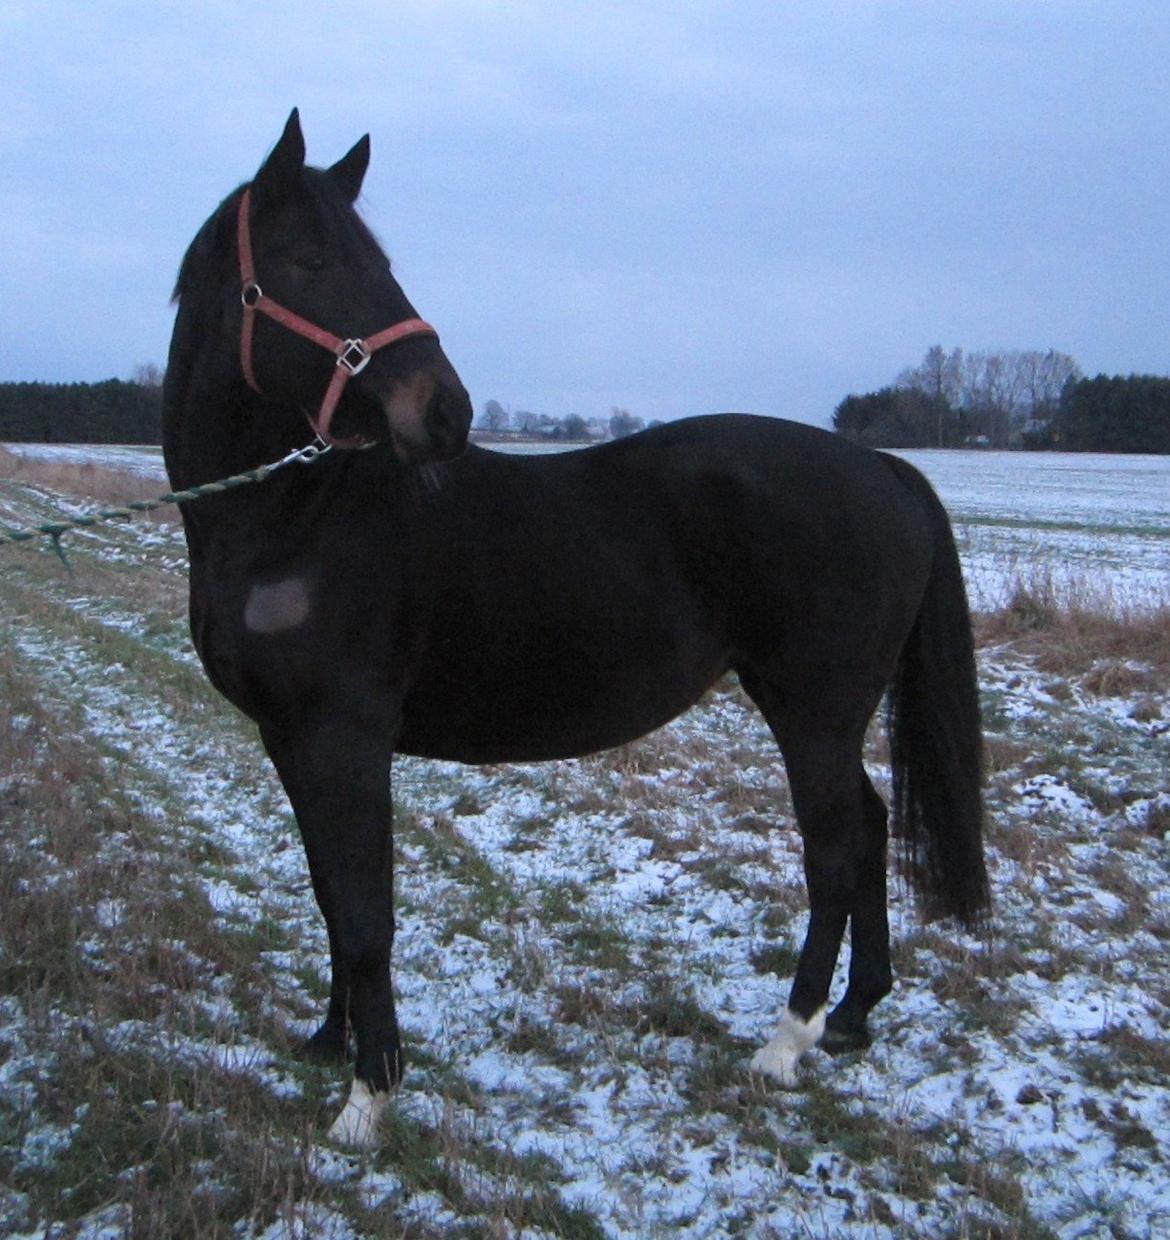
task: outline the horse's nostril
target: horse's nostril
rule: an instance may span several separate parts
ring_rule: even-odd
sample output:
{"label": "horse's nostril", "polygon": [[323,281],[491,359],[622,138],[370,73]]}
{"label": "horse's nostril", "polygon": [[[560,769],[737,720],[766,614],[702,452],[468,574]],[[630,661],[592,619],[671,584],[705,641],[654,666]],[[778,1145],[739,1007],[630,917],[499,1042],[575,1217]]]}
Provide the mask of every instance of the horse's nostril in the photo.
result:
{"label": "horse's nostril", "polygon": [[452,435],[466,435],[467,429],[471,427],[471,400],[462,387],[453,392],[451,388],[439,387],[431,398],[428,410],[428,425],[433,433],[437,432]]}
{"label": "horse's nostril", "polygon": [[449,447],[461,448],[469,430],[473,412],[469,398],[465,390],[439,387],[433,395],[428,405],[427,416],[427,426],[433,440]]}

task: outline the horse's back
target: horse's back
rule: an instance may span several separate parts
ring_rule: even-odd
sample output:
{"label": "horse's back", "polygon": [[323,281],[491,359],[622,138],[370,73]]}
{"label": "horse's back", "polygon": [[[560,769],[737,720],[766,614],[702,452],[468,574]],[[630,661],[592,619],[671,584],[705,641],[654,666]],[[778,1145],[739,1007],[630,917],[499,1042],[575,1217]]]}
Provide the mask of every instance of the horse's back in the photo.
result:
{"label": "horse's back", "polygon": [[895,594],[889,580],[896,577],[911,598],[928,576],[933,541],[928,484],[908,486],[889,457],[807,424],[752,415],[726,414],[681,419],[614,442],[572,452],[523,458],[473,449],[454,474],[446,500],[452,519],[445,544],[471,576],[498,569],[509,573],[521,600],[526,582],[546,590],[545,574],[589,575],[594,569],[655,575],[654,566],[665,560],[682,581],[716,610],[744,611],[742,605],[761,600],[773,617],[786,612],[815,624],[826,606],[834,617],[850,595]]}
{"label": "horse's back", "polygon": [[728,413],[687,418],[660,425],[628,437],[574,452],[527,458],[527,476],[537,483],[546,478],[562,490],[581,493],[587,502],[630,496],[644,506],[662,503],[699,517],[740,519],[755,512],[772,524],[781,519],[795,533],[869,522],[876,517],[882,527],[919,505],[884,455],[818,427],[778,418]]}
{"label": "horse's back", "polygon": [[644,505],[664,501],[690,505],[707,491],[768,506],[769,512],[790,511],[794,521],[803,517],[811,523],[832,510],[858,513],[867,506],[899,504],[903,490],[884,455],[809,424],[756,415],[726,413],[692,417],[665,423],[619,440],[572,451],[532,456],[514,455],[470,447],[462,463],[469,475],[486,475],[490,484],[553,489],[568,501],[579,495],[588,504],[640,487],[634,497]]}
{"label": "horse's back", "polygon": [[932,516],[923,496],[931,495],[929,485],[911,486],[899,475],[904,463],[808,424],[756,416],[729,414],[682,420],[597,450],[589,483],[599,490],[619,491],[670,509],[674,534],[697,585],[717,604],[738,615],[738,624],[776,633],[779,622],[805,631],[830,626],[840,639],[850,608],[857,607],[871,627],[901,627],[917,603],[929,571],[933,545]]}

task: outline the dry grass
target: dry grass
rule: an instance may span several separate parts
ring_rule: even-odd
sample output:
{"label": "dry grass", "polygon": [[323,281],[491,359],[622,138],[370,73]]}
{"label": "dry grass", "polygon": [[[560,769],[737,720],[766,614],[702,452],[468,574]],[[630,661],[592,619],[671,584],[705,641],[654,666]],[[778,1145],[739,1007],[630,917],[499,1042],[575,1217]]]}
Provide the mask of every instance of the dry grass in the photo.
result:
{"label": "dry grass", "polygon": [[[133,472],[96,465],[90,461],[76,463],[22,456],[0,446],[0,480],[6,480],[77,499],[90,501],[99,506],[123,506],[127,503],[154,499],[167,490],[165,483]],[[176,507],[172,505],[141,515],[141,519],[160,524],[177,524],[180,518]]]}
{"label": "dry grass", "polygon": [[1056,587],[1051,576],[1040,573],[1018,581],[1007,605],[998,611],[976,615],[976,637],[980,645],[1005,645],[1034,658],[1036,667],[1051,676],[1077,677],[1085,689],[1100,696],[1124,696],[1165,686],[1170,678],[1170,602],[1155,609],[1137,609],[1091,588]]}
{"label": "dry grass", "polygon": [[[24,1064],[26,1106],[0,1109],[0,1180],[22,1195],[27,1219],[77,1217],[103,1205],[125,1208],[136,1236],[227,1236],[220,1209],[227,1202],[243,1216],[272,1220],[304,1189],[304,1158],[311,1126],[303,1121],[301,1142],[274,1133],[270,1099],[221,1075],[157,1051],[207,1037],[231,1043],[247,1031],[208,1012],[199,994],[249,989],[257,979],[255,951],[217,929],[212,910],[155,817],[143,815],[62,706],[48,703],[7,654],[0,659],[0,1001],[23,1013],[19,1044],[6,1044],[2,1054]],[[69,1131],[71,1139],[53,1156],[44,1142],[56,1128]],[[212,1187],[204,1172],[208,1159],[223,1160],[223,1173]],[[0,1231],[17,1220],[1,1213],[13,1204],[0,1199]]]}

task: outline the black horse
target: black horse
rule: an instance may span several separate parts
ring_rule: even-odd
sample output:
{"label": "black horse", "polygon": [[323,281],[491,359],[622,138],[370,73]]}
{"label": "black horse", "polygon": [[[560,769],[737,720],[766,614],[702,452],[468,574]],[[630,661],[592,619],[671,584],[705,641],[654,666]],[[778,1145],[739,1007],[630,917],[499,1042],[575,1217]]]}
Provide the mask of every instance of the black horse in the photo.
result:
{"label": "black horse", "polygon": [[[886,902],[887,810],[862,767],[863,735],[884,694],[889,692],[894,824],[928,911],[977,922],[989,896],[981,849],[981,735],[968,608],[949,521],[927,482],[907,464],[802,424],[736,415],[693,418],[580,452],[529,459],[465,447],[472,407],[433,332],[410,306],[353,206],[369,159],[367,138],[327,171],[306,167],[297,113],[250,185],[232,193],[201,229],[182,263],[165,394],[165,454],[172,485],[185,488],[273,460],[311,439],[310,425],[340,447],[310,469],[286,468],[261,484],[185,505],[194,641],[213,684],[255,720],[295,811],[331,943],[332,983],[327,1015],[307,1049],[343,1057],[356,1036],[356,1081],[332,1134],[342,1142],[367,1145],[402,1065],[389,970],[393,932],[391,760],[395,752],[478,763],[561,758],[619,745],[668,722],[731,669],[763,713],[783,754],[803,842],[811,918],[785,1017],[752,1065],[791,1084],[799,1054],[818,1041],[833,1050],[868,1044],[867,1013],[891,988]],[[847,922],[853,946],[846,995],[826,1020],[824,1007]]]}

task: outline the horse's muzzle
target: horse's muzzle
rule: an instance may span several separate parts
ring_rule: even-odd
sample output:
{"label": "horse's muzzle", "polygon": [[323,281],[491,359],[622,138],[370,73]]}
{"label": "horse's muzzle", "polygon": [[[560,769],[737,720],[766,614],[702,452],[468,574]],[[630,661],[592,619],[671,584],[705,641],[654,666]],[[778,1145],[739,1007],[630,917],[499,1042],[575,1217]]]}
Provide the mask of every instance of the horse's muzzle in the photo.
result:
{"label": "horse's muzzle", "polygon": [[[394,450],[402,461],[414,464],[436,463],[452,459],[460,454],[466,445],[473,414],[470,398],[460,382],[436,382],[427,396],[411,412],[414,416],[401,417],[401,406],[392,399],[386,411]],[[414,394],[416,399],[420,396],[416,389]]]}

